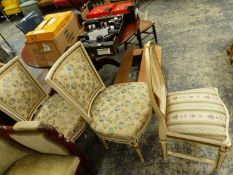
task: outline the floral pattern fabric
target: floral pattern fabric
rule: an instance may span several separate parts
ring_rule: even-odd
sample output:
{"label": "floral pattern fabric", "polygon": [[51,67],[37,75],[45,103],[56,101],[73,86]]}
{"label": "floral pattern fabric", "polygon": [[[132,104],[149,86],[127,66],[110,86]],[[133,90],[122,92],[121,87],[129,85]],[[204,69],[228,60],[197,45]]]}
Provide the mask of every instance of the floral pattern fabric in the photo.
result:
{"label": "floral pattern fabric", "polygon": [[205,88],[207,89],[202,89],[183,91],[175,93],[168,94],[167,103],[167,120],[168,130],[179,133],[202,136],[209,138],[213,138],[218,140],[222,140],[226,139],[226,120],[228,111],[224,107],[222,102],[218,94],[217,90],[210,88]]}
{"label": "floral pattern fabric", "polygon": [[80,115],[75,108],[68,102],[63,99],[60,95],[56,94],[55,94],[46,101],[43,105],[38,111],[33,120],[41,121],[45,123],[46,124],[51,125],[54,127],[67,138],[71,139],[72,140],[78,137],[82,132],[86,124],[86,122]]}
{"label": "floral pattern fabric", "polygon": [[138,135],[144,129],[150,118],[151,111],[152,107],[151,108],[150,100],[146,84],[141,82],[142,83],[136,82],[138,83],[128,83],[116,84],[109,87],[103,92],[97,96],[93,103],[93,105],[91,109],[91,113],[93,120],[90,126],[98,133],[108,138],[124,140],[135,139]]}
{"label": "floral pattern fabric", "polygon": [[36,109],[40,104],[47,96],[37,84],[35,81],[29,74],[17,59],[11,61],[14,62],[10,67],[3,69],[1,69],[0,82],[0,101],[1,105],[5,110],[10,111],[11,114],[14,119],[19,121],[20,120],[30,120],[34,113]]}
{"label": "floral pattern fabric", "polygon": [[81,47],[73,51],[70,55],[65,58],[64,62],[61,63],[56,71],[53,76],[53,80],[66,94],[68,96],[73,100],[87,113],[88,113],[91,103],[93,99],[103,87],[102,81],[97,76],[88,61],[87,55],[84,52]]}

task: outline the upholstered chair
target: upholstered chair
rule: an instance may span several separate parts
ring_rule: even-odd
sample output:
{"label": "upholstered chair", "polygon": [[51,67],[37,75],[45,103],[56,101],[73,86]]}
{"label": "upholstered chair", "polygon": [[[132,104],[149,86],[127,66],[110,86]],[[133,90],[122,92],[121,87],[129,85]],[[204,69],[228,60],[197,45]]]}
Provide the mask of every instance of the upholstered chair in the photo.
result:
{"label": "upholstered chair", "polygon": [[38,121],[21,121],[23,122],[18,122],[13,126],[0,126],[0,174],[9,175],[41,175],[45,174],[50,175],[71,175],[78,174],[81,166],[90,174],[95,174],[95,170],[91,167],[86,158],[84,154],[80,151],[75,143],[67,139],[61,134],[56,131],[52,126],[46,125]]}
{"label": "upholstered chair", "polygon": [[0,109],[10,117],[17,121],[42,121],[46,124],[54,126],[59,132],[64,134],[66,138],[73,140],[79,137],[84,130],[86,125],[86,121],[82,118],[75,108],[66,101],[59,95],[55,93],[53,96],[48,96],[46,93],[38,83],[32,76],[25,67],[24,63],[16,57],[6,64],[0,69]]}
{"label": "upholstered chair", "polygon": [[145,129],[151,117],[151,113],[152,109],[150,101],[146,83],[142,82],[135,82],[116,84],[106,88],[98,74],[81,42],[78,42],[62,55],[52,67],[46,77],[46,81],[65,99],[73,104],[84,119],[89,123],[90,127],[94,130],[106,147],[107,147],[105,140],[126,144],[130,144],[134,147],[142,162],[143,158],[139,149],[138,140]]}
{"label": "upholstered chair", "polygon": [[19,1],[17,0],[2,0],[1,3],[4,8],[3,10],[5,13],[5,14],[9,16],[10,15],[18,14],[18,13],[22,12],[21,8],[20,7]]}
{"label": "upholstered chair", "polygon": [[[215,164],[215,170],[218,172],[230,148],[231,144],[228,132],[229,118],[228,110],[220,98],[216,88],[203,88],[167,93],[163,74],[158,61],[156,49],[158,47],[152,42],[148,42],[144,47],[144,55],[146,62],[147,82],[150,96],[153,107],[159,122],[159,137],[163,152],[164,159],[167,159],[168,155],[171,155],[192,160]],[[169,151],[168,149],[167,142],[168,138],[178,139],[188,141],[194,143],[195,156],[191,155]],[[200,156],[198,150],[198,144],[210,145],[219,148],[219,152],[216,160],[211,160]]]}

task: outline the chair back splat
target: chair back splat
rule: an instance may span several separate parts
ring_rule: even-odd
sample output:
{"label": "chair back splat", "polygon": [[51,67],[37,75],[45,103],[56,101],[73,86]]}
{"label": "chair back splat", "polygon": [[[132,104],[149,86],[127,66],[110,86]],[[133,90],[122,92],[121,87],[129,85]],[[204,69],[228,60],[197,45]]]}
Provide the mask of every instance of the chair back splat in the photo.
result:
{"label": "chair back splat", "polygon": [[66,99],[72,102],[77,108],[82,115],[86,120],[86,121],[90,123],[92,119],[91,120],[90,111],[91,105],[93,101],[98,94],[105,89],[105,86],[98,74],[92,62],[82,44],[79,42],[73,46],[64,54],[62,56],[54,65],[46,77],[46,81],[60,94]]}

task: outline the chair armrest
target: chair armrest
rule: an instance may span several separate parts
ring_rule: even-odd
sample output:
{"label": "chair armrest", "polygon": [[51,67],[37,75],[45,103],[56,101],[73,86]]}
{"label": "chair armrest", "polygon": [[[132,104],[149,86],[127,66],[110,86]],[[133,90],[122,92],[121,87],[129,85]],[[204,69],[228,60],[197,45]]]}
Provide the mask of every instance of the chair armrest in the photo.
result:
{"label": "chair armrest", "polygon": [[64,138],[63,134],[58,133],[56,129],[50,125],[46,125],[42,123],[39,121],[20,121],[22,122],[18,122],[12,127],[5,127],[8,128],[6,133],[15,141],[29,148],[37,151],[43,153],[48,153],[64,155],[74,155],[80,158],[81,163],[86,170],[87,171],[91,174],[96,174],[96,170],[91,166],[86,158],[86,157],[79,149],[75,143],[69,140]]}

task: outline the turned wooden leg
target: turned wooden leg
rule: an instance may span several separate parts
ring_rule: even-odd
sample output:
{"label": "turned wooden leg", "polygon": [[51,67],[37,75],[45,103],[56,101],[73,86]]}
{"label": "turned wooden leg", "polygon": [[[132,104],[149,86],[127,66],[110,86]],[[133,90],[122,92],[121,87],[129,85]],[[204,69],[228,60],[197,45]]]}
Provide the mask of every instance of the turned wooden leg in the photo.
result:
{"label": "turned wooden leg", "polygon": [[164,160],[167,160],[168,155],[167,157],[167,150],[168,152],[167,147],[167,140],[160,140],[161,145],[163,153]]}
{"label": "turned wooden leg", "polygon": [[224,161],[226,157],[226,155],[227,155],[230,148],[228,147],[220,147],[218,154],[216,165],[215,170],[217,172],[219,172],[220,168],[221,168],[222,164]]}
{"label": "turned wooden leg", "polygon": [[140,150],[139,145],[138,143],[134,143],[133,146],[139,157],[142,163],[143,161],[144,163],[144,159],[142,155]]}

